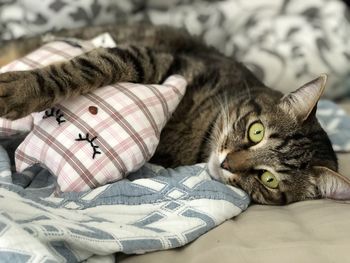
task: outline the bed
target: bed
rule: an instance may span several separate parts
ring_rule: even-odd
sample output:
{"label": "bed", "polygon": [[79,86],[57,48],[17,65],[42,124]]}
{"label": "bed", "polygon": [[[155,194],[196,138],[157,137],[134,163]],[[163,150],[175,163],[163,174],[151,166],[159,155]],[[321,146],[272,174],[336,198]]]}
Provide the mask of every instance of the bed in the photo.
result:
{"label": "bed", "polygon": [[[243,1],[238,0],[212,1],[197,0],[190,4],[186,1],[131,1],[114,3],[110,1],[83,1],[70,4],[63,1],[48,1],[34,9],[31,0],[1,2],[0,17],[1,38],[5,40],[22,36],[42,33],[55,28],[109,23],[124,19],[140,21],[146,20],[156,24],[170,24],[186,28],[193,34],[201,35],[208,43],[244,62],[267,84],[287,92],[323,71],[331,76],[323,102],[319,106],[319,116],[327,130],[333,136],[332,141],[338,157],[341,173],[350,177],[350,121],[341,108],[350,114],[350,58],[350,45],[348,11],[346,4],[339,0],[289,1]],[[226,197],[217,195],[215,204],[221,206],[223,199],[233,212],[221,215],[221,209],[202,210],[203,214],[209,213],[214,224],[207,223],[208,228],[198,228],[200,215],[192,220],[199,231],[193,231],[194,235],[187,235],[183,242],[155,245],[155,241],[145,241],[145,245],[135,249],[136,242],[129,242],[120,252],[107,256],[102,253],[104,246],[95,240],[96,248],[92,245],[85,254],[75,247],[71,260],[79,254],[89,262],[121,262],[125,263],[148,262],[279,262],[350,262],[348,255],[350,224],[350,203],[330,200],[320,200],[301,202],[282,207],[274,206],[248,205],[250,200],[242,198],[242,193],[212,183],[203,167],[199,165],[191,176],[200,176],[209,189],[215,188],[217,192],[226,192]],[[128,182],[116,191],[123,197],[123,188],[136,187],[131,183],[148,173],[166,174],[158,183],[168,184],[169,175],[180,176],[176,171],[166,172],[158,167],[146,166]],[[48,196],[51,192],[48,174],[35,167],[31,172],[40,175],[31,193],[35,194],[43,185]],[[25,228],[26,220],[24,215],[21,222],[23,227],[14,232],[9,232],[12,237],[25,236],[29,238],[39,236],[42,231],[32,232]],[[67,196],[63,204],[74,211],[77,200],[83,196]],[[6,224],[0,224],[0,248],[8,239],[4,238]],[[47,225],[45,229],[52,239],[55,232],[53,226]],[[103,236],[100,232],[91,230],[86,238]],[[187,225],[183,218],[172,218],[174,224]],[[53,245],[56,251],[65,251],[62,242]],[[173,203],[163,203],[162,207],[175,209],[177,205]],[[153,219],[143,226],[145,231],[160,232],[147,226]],[[10,254],[0,254],[0,259],[10,260]],[[177,233],[180,237],[190,230],[183,228]],[[57,261],[70,262],[66,257],[58,257]],[[48,248],[34,246],[34,250],[44,251]],[[50,258],[38,257],[33,262],[43,261]],[[2,202],[1,208],[14,206]],[[93,227],[102,222],[94,218]],[[8,166],[6,157],[0,163]],[[83,233],[73,227],[77,236]],[[24,255],[23,263],[31,258]],[[137,221],[136,217],[123,220]],[[205,187],[196,190],[205,192]],[[52,248],[47,255],[52,255]],[[233,195],[238,198],[227,198]],[[10,175],[5,172],[3,177]],[[236,200],[246,200],[240,203]]]}

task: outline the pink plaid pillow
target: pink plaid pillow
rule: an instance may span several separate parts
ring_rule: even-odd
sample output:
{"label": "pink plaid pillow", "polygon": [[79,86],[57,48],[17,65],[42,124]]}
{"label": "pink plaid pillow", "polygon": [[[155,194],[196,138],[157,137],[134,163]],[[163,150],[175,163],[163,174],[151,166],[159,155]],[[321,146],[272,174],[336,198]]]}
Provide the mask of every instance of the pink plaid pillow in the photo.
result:
{"label": "pink plaid pillow", "polygon": [[[26,168],[36,163],[41,163],[57,176],[57,180],[60,191],[82,191],[97,187],[101,185],[121,179],[130,172],[140,168],[153,154],[159,141],[160,132],[175,109],[185,92],[186,82],[183,77],[175,75],[170,77],[161,85],[147,85],[128,83],[120,83],[102,88],[96,91],[74,99],[68,100],[44,112],[33,114],[34,120],[34,128],[17,150],[15,155],[16,167],[18,171],[22,171]],[[67,44],[56,42],[48,45],[56,50],[63,50],[58,46]]]}

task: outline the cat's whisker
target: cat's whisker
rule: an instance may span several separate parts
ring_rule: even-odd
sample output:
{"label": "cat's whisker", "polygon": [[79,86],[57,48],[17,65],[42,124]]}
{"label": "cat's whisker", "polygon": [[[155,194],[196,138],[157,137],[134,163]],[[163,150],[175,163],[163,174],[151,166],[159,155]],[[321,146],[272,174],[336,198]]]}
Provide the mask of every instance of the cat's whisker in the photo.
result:
{"label": "cat's whisker", "polygon": [[252,98],[251,94],[250,87],[245,79],[243,82],[243,84],[245,87],[246,91],[248,95],[248,98],[251,99]]}

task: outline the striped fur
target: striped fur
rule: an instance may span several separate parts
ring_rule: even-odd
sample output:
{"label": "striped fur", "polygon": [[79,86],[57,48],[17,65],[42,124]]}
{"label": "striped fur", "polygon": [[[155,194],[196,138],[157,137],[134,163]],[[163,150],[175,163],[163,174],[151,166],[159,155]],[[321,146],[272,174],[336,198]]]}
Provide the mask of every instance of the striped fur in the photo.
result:
{"label": "striped fur", "polygon": [[[227,183],[241,187],[248,192],[255,202],[267,204],[282,204],[321,197],[317,180],[321,173],[313,173],[313,166],[324,166],[337,171],[337,161],[328,138],[317,121],[313,111],[305,121],[301,121],[292,114],[279,107],[283,94],[265,87],[245,66],[221,54],[213,48],[205,46],[200,39],[189,36],[186,32],[163,26],[159,27],[144,25],[125,25],[121,26],[98,27],[57,32],[57,36],[73,37],[87,39],[108,31],[118,44],[118,48],[106,49],[97,49],[64,63],[54,64],[41,69],[24,72],[13,72],[0,75],[0,115],[10,118],[19,118],[31,112],[48,108],[66,98],[89,92],[102,86],[122,81],[150,83],[154,82],[159,83],[169,75],[175,73],[185,76],[189,84],[184,98],[161,134],[160,145],[151,161],[166,166],[185,165],[207,161],[214,177]],[[247,140],[247,127],[256,120],[263,122],[266,129],[265,139],[256,146]],[[10,43],[1,48],[5,50],[17,45],[20,56],[41,44],[39,37],[30,39]],[[282,181],[278,189],[269,189],[262,184],[259,178],[262,170],[273,172]],[[225,158],[230,158],[231,167],[226,172],[219,168]]]}

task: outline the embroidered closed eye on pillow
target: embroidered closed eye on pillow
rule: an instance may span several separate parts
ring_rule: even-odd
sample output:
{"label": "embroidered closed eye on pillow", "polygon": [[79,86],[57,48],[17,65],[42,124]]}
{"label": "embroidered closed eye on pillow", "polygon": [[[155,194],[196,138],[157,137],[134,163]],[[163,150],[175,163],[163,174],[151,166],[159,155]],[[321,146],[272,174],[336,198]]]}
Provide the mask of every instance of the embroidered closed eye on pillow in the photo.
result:
{"label": "embroidered closed eye on pillow", "polygon": [[[57,177],[58,191],[82,191],[97,187],[120,179],[129,173],[138,169],[151,158],[158,144],[161,130],[177,106],[185,92],[186,82],[184,78],[178,75],[172,75],[161,85],[147,85],[131,83],[121,83],[101,88],[92,93],[72,99],[67,100],[45,111],[17,121],[15,123],[2,119],[0,125],[8,130],[12,123],[16,130],[22,124],[24,129],[31,129],[30,133],[17,149],[15,155],[16,168],[19,172],[34,164],[39,163],[48,168]],[[2,69],[2,71],[27,69],[48,64],[63,58],[65,59],[83,53],[82,49],[75,47],[63,42],[53,42],[46,45],[24,58],[14,62]],[[88,47],[92,43],[84,42]]]}

